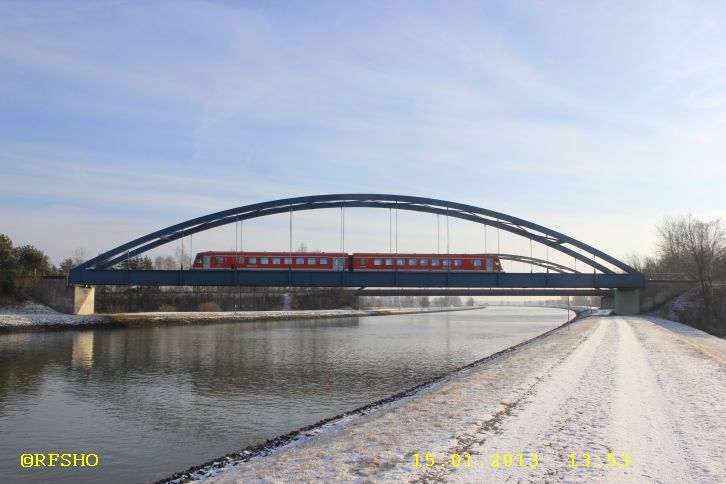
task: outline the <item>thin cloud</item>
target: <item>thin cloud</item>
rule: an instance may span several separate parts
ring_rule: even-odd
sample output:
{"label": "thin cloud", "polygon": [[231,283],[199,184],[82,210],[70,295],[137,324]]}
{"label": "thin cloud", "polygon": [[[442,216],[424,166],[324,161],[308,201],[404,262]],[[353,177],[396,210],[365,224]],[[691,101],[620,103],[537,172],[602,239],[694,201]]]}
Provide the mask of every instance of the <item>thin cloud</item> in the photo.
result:
{"label": "thin cloud", "polygon": [[[601,4],[424,3],[332,4],[287,5],[165,2],[151,4],[60,2],[43,6],[5,2],[0,7],[0,103],[0,174],[3,179],[3,206],[15,234],[43,237],[38,230],[9,219],[22,216],[24,204],[52,209],[55,217],[77,223],[85,216],[99,226],[86,245],[106,248],[115,242],[98,234],[128,229],[134,233],[242,204],[299,195],[342,192],[383,192],[422,195],[469,203],[527,217],[567,233],[592,229],[596,245],[618,252],[629,243],[616,228],[627,215],[627,228],[642,235],[657,213],[693,212],[726,213],[717,183],[725,174],[726,62],[723,8],[712,2],[697,6],[656,2]],[[578,222],[592,214],[609,229]]]}

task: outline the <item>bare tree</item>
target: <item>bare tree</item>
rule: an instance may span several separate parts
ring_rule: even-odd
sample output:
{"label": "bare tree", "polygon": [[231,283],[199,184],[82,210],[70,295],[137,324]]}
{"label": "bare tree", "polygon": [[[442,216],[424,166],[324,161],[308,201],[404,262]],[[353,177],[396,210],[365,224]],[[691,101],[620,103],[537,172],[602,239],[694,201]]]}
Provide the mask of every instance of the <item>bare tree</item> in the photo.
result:
{"label": "bare tree", "polygon": [[168,256],[158,256],[154,259],[153,268],[157,270],[176,270],[179,268],[178,259],[175,257],[170,255]]}
{"label": "bare tree", "polygon": [[700,221],[690,214],[684,217],[672,218],[666,217],[657,228],[659,240],[658,245],[661,258],[680,268],[698,281],[702,292],[707,318],[712,315],[713,289],[714,271],[718,261],[723,256],[726,245],[726,235],[719,219],[706,222]]}
{"label": "bare tree", "polygon": [[178,269],[180,267],[183,269],[187,269],[191,268],[191,256],[188,250],[185,250],[182,245],[178,245],[175,247],[176,265],[175,269]]}
{"label": "bare tree", "polygon": [[120,263],[120,266],[123,268],[133,270],[153,270],[153,263],[150,257],[145,255],[143,256],[137,255],[127,259]]}
{"label": "bare tree", "polygon": [[72,258],[65,258],[61,263],[59,269],[61,273],[67,275],[71,269],[77,265]]}
{"label": "bare tree", "polygon": [[88,260],[87,250],[83,247],[79,247],[74,250],[72,256],[72,261],[74,266],[80,265]]}
{"label": "bare tree", "polygon": [[414,307],[416,306],[416,302],[414,296],[403,296],[400,301],[400,305],[403,307]]}
{"label": "bare tree", "polygon": [[629,254],[624,257],[626,263],[638,271],[645,274],[652,274],[660,271],[658,260],[656,258],[649,256],[643,256],[636,254]]}

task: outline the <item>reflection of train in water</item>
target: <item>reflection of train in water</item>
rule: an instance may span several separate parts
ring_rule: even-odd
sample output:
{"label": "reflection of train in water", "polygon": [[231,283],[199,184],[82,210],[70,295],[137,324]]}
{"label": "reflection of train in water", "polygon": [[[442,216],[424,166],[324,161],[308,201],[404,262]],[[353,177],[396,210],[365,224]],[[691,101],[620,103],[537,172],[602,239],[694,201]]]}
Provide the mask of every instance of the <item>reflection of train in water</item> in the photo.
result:
{"label": "reflection of train in water", "polygon": [[499,258],[495,255],[481,254],[401,254],[361,253],[348,254],[344,253],[256,252],[201,252],[196,255],[192,269],[227,270],[235,269],[244,270],[270,270],[281,269],[304,270],[337,271],[347,270],[352,271],[446,271],[469,272],[498,272],[502,270]]}

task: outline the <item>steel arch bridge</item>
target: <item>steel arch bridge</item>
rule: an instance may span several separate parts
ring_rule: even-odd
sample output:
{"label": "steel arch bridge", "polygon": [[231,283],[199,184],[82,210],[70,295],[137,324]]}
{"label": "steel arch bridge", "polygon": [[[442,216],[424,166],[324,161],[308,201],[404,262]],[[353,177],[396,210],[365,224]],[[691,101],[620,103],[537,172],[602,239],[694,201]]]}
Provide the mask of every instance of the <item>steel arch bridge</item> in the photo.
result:
{"label": "steel arch bridge", "polygon": [[[450,288],[476,288],[636,289],[644,286],[644,276],[628,265],[595,248],[559,232],[517,217],[470,205],[422,197],[384,194],[331,194],[291,198],[247,205],[195,218],[157,231],[123,244],[72,269],[69,275],[69,283],[79,285],[195,285],[208,286],[225,285],[307,287]],[[588,269],[584,272],[547,260],[513,254],[496,254],[502,259],[522,262],[546,268],[545,273],[482,273],[385,271],[377,272],[362,272],[344,271],[326,272],[284,269],[259,271],[229,270],[130,270],[128,263],[130,258],[170,242],[217,227],[255,218],[286,213],[331,208],[382,208],[444,215],[493,227],[537,242],[568,256]]]}

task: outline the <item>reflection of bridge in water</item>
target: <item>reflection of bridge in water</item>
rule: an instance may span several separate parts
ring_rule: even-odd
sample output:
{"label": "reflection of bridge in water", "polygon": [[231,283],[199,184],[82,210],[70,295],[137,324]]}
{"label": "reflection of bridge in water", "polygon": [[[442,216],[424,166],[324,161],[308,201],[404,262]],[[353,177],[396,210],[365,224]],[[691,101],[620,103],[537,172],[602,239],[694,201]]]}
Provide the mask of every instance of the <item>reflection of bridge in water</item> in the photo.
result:
{"label": "reflection of bridge in water", "polygon": [[[71,270],[68,282],[77,285],[145,285],[331,287],[361,288],[361,295],[400,288],[410,294],[444,294],[489,295],[563,295],[567,294],[604,295],[613,293],[621,314],[638,312],[638,289],[644,286],[644,276],[628,265],[593,247],[566,235],[529,221],[474,206],[433,199],[398,195],[344,194],[292,198],[249,205],[207,215],[165,228],[121,245],[90,260]],[[521,254],[493,254],[503,259],[543,268],[546,272],[508,273],[439,271],[435,272],[390,270],[373,272],[285,270],[132,270],[129,264],[130,259],[162,245],[214,228],[270,215],[290,213],[290,238],[292,242],[292,218],[294,212],[337,208],[341,209],[341,237],[344,241],[344,210],[350,208],[379,208],[427,213],[456,218],[495,228],[524,238],[547,247],[567,256],[576,266],[572,266]]]}

